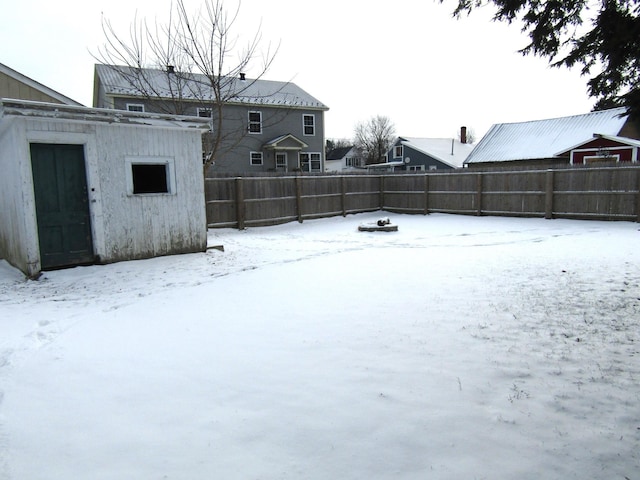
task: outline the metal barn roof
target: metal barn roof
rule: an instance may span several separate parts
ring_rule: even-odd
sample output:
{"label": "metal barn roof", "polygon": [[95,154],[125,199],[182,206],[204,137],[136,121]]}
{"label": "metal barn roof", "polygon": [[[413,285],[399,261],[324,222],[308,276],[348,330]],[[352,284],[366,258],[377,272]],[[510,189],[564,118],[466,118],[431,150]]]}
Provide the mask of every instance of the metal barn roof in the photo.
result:
{"label": "metal barn roof", "polygon": [[618,135],[627,121],[626,109],[622,107],[579,115],[527,122],[494,124],[487,133],[476,146],[465,162],[467,164],[474,163],[497,162],[553,158],[559,152],[566,151],[571,147],[591,137],[595,134],[612,135]]}
{"label": "metal barn roof", "polygon": [[[136,69],[129,67],[98,64],[95,67],[97,76],[104,87],[106,95],[140,97],[142,89],[135,87],[142,75],[144,84],[150,85],[156,97],[168,99],[178,96],[186,100],[198,101],[203,99],[210,100],[214,98],[207,77],[201,74],[176,72],[172,73],[157,69]],[[306,108],[324,110],[328,110],[327,106],[293,83],[277,81],[233,78],[226,76],[222,82],[227,93],[223,94],[232,98],[228,103]]]}

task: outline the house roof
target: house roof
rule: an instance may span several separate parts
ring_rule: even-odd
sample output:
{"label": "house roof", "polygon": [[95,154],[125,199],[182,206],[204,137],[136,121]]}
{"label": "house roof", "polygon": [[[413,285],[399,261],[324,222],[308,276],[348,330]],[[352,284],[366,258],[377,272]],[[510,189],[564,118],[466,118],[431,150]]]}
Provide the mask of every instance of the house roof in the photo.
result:
{"label": "house roof", "polygon": [[599,138],[611,141],[622,145],[626,145],[637,148],[640,147],[640,140],[633,139],[625,137],[611,135],[595,134],[590,138],[586,139],[581,142],[561,151],[556,153],[556,156],[568,155],[572,150],[579,148],[584,145],[588,144]]}
{"label": "house roof", "polygon": [[[137,78],[144,77],[144,84],[150,86],[155,96],[162,98],[173,98],[179,95],[186,100],[198,101],[203,99],[210,100],[214,99],[213,93],[209,85],[209,81],[205,75],[194,73],[171,73],[158,69],[136,69],[124,66],[116,66],[95,64],[96,79],[100,80],[106,95],[111,96],[118,96],[141,97],[144,89],[136,87]],[[287,107],[328,110],[327,106],[293,83],[258,79],[245,79],[224,77],[223,84],[225,91],[224,96],[231,99],[228,103]]]}
{"label": "house roof", "polygon": [[553,158],[559,152],[564,151],[597,133],[607,135],[618,135],[623,128],[627,120],[626,109],[622,107],[579,115],[527,122],[494,124],[476,146],[464,163],[468,164],[473,163],[496,162]]}
{"label": "house roof", "polygon": [[329,152],[328,151],[326,159],[327,161],[336,160],[340,160],[346,156],[353,148],[353,146],[349,146],[345,147],[341,147],[335,148]]}
{"label": "house roof", "polygon": [[399,137],[400,143],[404,146],[409,147],[432,157],[452,167],[457,168],[461,167],[474,148],[472,144],[463,143],[458,140],[449,138],[429,138],[407,137]]}
{"label": "house roof", "polygon": [[[1,63],[0,64],[0,73],[12,78],[17,81],[22,83],[63,104],[69,105],[82,106],[82,104],[32,79]],[[27,101],[31,99],[23,99]]]}

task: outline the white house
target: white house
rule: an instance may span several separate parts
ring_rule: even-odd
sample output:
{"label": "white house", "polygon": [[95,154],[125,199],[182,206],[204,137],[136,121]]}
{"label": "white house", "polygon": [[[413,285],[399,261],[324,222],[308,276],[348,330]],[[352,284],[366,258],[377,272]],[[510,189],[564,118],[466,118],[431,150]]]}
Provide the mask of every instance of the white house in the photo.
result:
{"label": "white house", "polygon": [[365,165],[365,160],[360,151],[355,146],[348,146],[335,148],[327,153],[325,164],[325,172],[338,172],[362,169]]}
{"label": "white house", "polygon": [[200,119],[113,111],[65,105],[1,99],[0,107],[0,256],[29,276],[35,277],[43,270],[93,263],[106,263],[171,254],[206,250],[206,224],[201,144],[201,135],[207,128]]}

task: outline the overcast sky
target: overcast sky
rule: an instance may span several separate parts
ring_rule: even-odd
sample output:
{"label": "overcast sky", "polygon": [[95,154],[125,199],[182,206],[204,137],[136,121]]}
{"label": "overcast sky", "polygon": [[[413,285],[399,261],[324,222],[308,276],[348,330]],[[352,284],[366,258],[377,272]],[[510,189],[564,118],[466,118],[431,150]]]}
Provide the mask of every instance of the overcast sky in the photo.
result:
{"label": "overcast sky", "polygon": [[[552,69],[544,59],[524,57],[516,51],[528,43],[518,26],[490,22],[492,9],[485,8],[459,20],[450,17],[457,1],[447,0],[442,5],[435,0],[328,0],[305,2],[298,0],[243,0],[235,34],[247,40],[261,27],[263,47],[280,44],[279,52],[265,79],[292,81],[330,107],[326,115],[326,138],[352,138],[355,124],[377,115],[388,116],[394,124],[398,135],[419,137],[448,138],[456,136],[460,126],[468,126],[479,139],[493,123],[524,121],[587,113],[595,102],[586,95],[586,78],[580,76],[578,70]],[[170,7],[170,0],[110,0],[105,2],[84,0],[7,0],[3,5],[0,62],[88,106],[92,105],[94,53],[104,41],[101,26],[101,13],[125,36],[135,15],[152,20],[165,17]],[[192,11],[199,9],[201,0],[184,0]],[[231,8],[238,0],[226,0],[226,5]]]}

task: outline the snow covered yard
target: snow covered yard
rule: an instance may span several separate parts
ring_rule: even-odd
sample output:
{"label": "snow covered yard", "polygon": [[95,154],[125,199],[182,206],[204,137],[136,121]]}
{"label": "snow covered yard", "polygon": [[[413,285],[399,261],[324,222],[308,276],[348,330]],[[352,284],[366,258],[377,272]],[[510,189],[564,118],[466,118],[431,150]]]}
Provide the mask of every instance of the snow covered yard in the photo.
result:
{"label": "snow covered yard", "polygon": [[424,216],[390,215],[399,232],[357,232],[358,224],[379,218],[375,213],[238,231],[230,229],[210,231],[210,244],[224,244],[225,252],[211,250],[205,253],[48,272],[38,282],[26,281],[5,263],[0,261],[0,480],[133,479],[561,479],[639,479],[640,465],[640,237],[639,224],[435,215]]}

